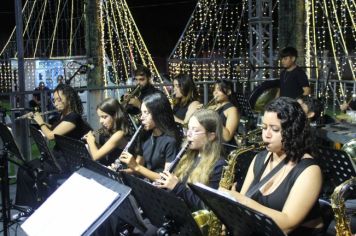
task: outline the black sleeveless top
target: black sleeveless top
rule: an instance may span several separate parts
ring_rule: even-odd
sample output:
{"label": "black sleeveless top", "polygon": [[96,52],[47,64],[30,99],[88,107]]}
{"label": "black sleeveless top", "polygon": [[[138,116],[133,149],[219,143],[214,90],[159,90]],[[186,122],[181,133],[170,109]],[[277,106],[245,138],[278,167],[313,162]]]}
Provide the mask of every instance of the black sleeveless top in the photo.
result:
{"label": "black sleeveless top", "polygon": [[[280,211],[282,210],[292,188],[295,182],[301,173],[308,167],[313,165],[317,165],[317,160],[310,158],[304,158],[306,159],[301,159],[299,163],[290,171],[286,177],[278,187],[272,193],[267,195],[262,195],[261,191],[257,191],[251,198],[263,205],[270,208]],[[254,176],[258,176],[260,172],[263,173],[266,167],[264,162],[267,154],[267,150],[266,150],[259,153],[256,157],[253,170],[254,172]],[[321,217],[320,208],[318,200],[317,199],[312,208],[304,220],[302,224],[307,221]],[[250,187],[250,188],[261,180],[254,179]],[[299,227],[288,235],[293,235],[293,232],[302,227]],[[315,232],[315,229],[310,229],[311,231]],[[316,235],[314,234],[305,234],[308,235]]]}
{"label": "black sleeveless top", "polygon": [[226,126],[227,117],[225,116],[224,111],[225,111],[230,108],[234,106],[231,102],[229,102],[227,103],[218,109],[217,112],[219,115],[221,121],[224,127],[225,126]]}
{"label": "black sleeveless top", "polygon": [[[104,157],[97,161],[103,165],[108,166],[115,162],[115,161],[120,155],[123,150],[123,149],[117,147],[112,150]],[[105,135],[101,134],[99,136],[99,145],[102,146],[109,140],[110,136]]]}
{"label": "black sleeveless top", "polygon": [[178,105],[174,106],[173,110],[173,114],[178,118],[181,120],[184,120],[185,118],[185,116],[188,110],[188,108],[190,104],[188,104],[185,106]]}
{"label": "black sleeveless top", "polygon": [[[228,102],[217,110],[217,112],[219,116],[223,126],[225,127],[226,126],[227,118],[223,112],[230,108],[235,106],[230,102]],[[230,146],[226,146],[224,147],[226,154],[228,154],[232,151],[236,149]],[[234,137],[229,141],[226,143],[232,145],[236,146],[237,145],[235,140]]]}

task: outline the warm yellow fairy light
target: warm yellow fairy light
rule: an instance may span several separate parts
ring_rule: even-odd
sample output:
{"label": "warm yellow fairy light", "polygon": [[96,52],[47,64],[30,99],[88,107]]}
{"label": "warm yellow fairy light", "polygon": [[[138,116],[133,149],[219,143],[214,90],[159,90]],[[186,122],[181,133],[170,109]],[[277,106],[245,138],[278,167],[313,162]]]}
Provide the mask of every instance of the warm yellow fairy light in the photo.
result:
{"label": "warm yellow fairy light", "polygon": [[54,44],[56,36],[58,23],[59,19],[59,14],[60,10],[61,0],[59,0],[56,14],[55,24],[54,29],[52,33],[51,42],[51,47],[49,57],[50,58],[52,57],[53,49]]}
{"label": "warm yellow fairy light", "polygon": [[43,24],[43,21],[46,10],[48,0],[45,0],[42,11],[42,14],[40,22],[40,26],[39,26],[37,38],[35,44],[35,49],[33,54],[33,58],[37,57],[36,56],[38,44],[40,40],[41,32]]}

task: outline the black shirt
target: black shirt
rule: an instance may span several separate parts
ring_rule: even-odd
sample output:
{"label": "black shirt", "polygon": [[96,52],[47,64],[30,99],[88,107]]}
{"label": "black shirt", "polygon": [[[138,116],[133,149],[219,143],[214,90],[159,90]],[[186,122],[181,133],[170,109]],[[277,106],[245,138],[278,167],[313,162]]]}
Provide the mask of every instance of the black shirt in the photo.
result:
{"label": "black shirt", "polygon": [[188,110],[189,104],[188,104],[185,106],[178,105],[174,106],[173,111],[174,115],[179,119],[184,121],[186,114]]}
{"label": "black shirt", "polygon": [[[202,209],[205,207],[204,204],[200,198],[196,195],[193,192],[186,184],[187,183],[178,182],[178,183],[171,192],[175,194],[177,196],[182,198],[192,211],[194,211]],[[216,162],[214,167],[210,175],[208,186],[215,189],[218,189],[220,180],[221,178],[223,168],[226,164],[226,161],[222,158]]]}
{"label": "black shirt", "polygon": [[[151,84],[149,84],[147,85],[141,89],[139,96],[138,94],[138,99],[142,102],[144,98],[148,96],[157,92],[162,92],[158,89],[156,88]],[[129,103],[126,107],[126,111],[130,114],[131,114],[135,115],[140,114],[140,108],[135,107],[130,104]]]}
{"label": "black shirt", "polygon": [[[228,102],[217,110],[217,114],[218,113],[223,126],[226,127],[227,118],[223,112],[230,108],[234,106],[231,102]],[[235,148],[231,146],[224,146],[224,148],[227,154],[234,150]],[[227,141],[227,145],[228,144],[235,146],[237,145],[233,135],[232,140]]]}
{"label": "black shirt", "polygon": [[[116,147],[103,157],[98,160],[102,165],[108,166],[115,162],[115,161],[120,155],[123,150],[122,148]],[[100,134],[99,137],[99,145],[102,146],[109,140],[111,136],[106,135],[104,134]]]}
{"label": "black shirt", "polygon": [[[74,112],[71,112],[58,121],[55,125],[54,123],[52,130],[56,128],[60,123],[64,121],[69,122],[75,125],[75,128],[70,131],[63,136],[65,136],[70,138],[79,140],[87,133],[91,130],[91,128],[88,124],[88,123],[84,121],[80,115]],[[56,146],[53,148],[58,150],[59,148],[56,143]]]}
{"label": "black shirt", "polygon": [[307,77],[305,73],[301,68],[297,66],[296,68],[291,71],[287,71],[285,70],[281,72],[280,77],[280,96],[283,97],[287,97],[294,98],[294,99],[303,95],[303,87],[309,87],[309,83]]}
{"label": "black shirt", "polygon": [[163,134],[158,136],[149,135],[147,139],[144,141],[138,154],[143,156],[145,162],[145,166],[152,171],[157,172],[163,172],[166,162],[172,162],[175,158],[177,151],[178,145],[176,141],[173,137]]}

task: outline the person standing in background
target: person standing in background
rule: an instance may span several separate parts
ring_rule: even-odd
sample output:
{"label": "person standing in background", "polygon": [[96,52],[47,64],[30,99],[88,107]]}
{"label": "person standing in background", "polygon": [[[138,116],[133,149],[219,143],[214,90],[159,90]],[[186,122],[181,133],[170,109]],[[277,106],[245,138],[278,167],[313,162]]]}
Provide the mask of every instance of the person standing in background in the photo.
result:
{"label": "person standing in background", "polygon": [[281,64],[284,69],[280,75],[280,81],[279,92],[277,93],[277,97],[289,97],[295,99],[303,95],[309,95],[311,92],[307,76],[305,72],[296,64],[296,59],[297,61],[298,54],[297,50],[293,47],[285,47],[280,53]]}

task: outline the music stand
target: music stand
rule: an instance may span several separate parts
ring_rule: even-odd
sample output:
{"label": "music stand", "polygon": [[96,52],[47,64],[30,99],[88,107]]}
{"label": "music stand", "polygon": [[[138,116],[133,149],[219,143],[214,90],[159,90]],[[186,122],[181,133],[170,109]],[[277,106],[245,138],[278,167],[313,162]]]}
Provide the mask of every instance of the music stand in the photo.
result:
{"label": "music stand", "polygon": [[272,219],[265,215],[247,207],[237,202],[219,194],[207,189],[198,186],[193,184],[188,184],[192,191],[198,195],[201,199],[215,214],[221,221],[229,230],[233,235],[238,236],[260,235],[271,236],[285,236],[285,235]]}
{"label": "music stand", "polygon": [[[56,235],[59,235],[58,232],[54,233],[57,230],[61,231],[63,226],[65,232],[70,232],[67,223],[72,224],[67,218],[72,219],[84,212],[89,212],[90,220],[80,220],[77,222],[72,222],[79,225],[75,232],[81,232],[80,235],[92,235],[95,231],[130,194],[130,188],[87,168],[82,168],[75,172],[76,176],[72,175],[34,214],[21,226],[26,232],[34,234],[39,233],[43,235],[47,232],[52,232]],[[107,190],[98,192],[98,196],[104,196],[105,202],[105,207],[101,206],[100,211],[96,210],[98,205],[101,205],[96,197],[91,194],[88,197],[88,192],[93,192],[89,189],[96,189],[103,190],[103,187],[117,193],[117,196],[107,196]],[[83,205],[79,208],[74,206],[80,204],[80,199],[87,205],[84,207],[89,209],[83,209]],[[75,195],[73,203],[67,203],[73,199],[72,198],[66,199],[66,195],[72,196]],[[93,206],[94,211],[88,210]],[[65,207],[61,211],[60,206]],[[48,215],[50,211],[54,215]],[[82,188],[82,191],[78,190],[77,188]],[[64,210],[69,212],[63,212]]]}
{"label": "music stand", "polygon": [[[19,166],[29,171],[30,174],[33,174],[32,170],[26,163],[24,158],[20,152],[18,147],[10,131],[6,125],[0,122],[0,136],[2,140],[3,144],[3,148],[0,154],[0,164],[1,186],[2,204],[2,208],[3,228],[4,236],[8,236],[8,228],[11,222],[10,219],[10,212],[11,208],[13,208],[21,211],[25,211],[27,210],[15,206],[11,204],[10,199],[9,183],[8,168],[8,160]],[[11,152],[11,156],[9,155]]]}
{"label": "music stand", "polygon": [[352,178],[356,176],[356,168],[350,156],[346,152],[342,150],[338,150],[326,147],[317,147],[316,150],[317,159],[321,168],[323,173],[324,181],[322,192],[322,195],[328,199],[336,187],[347,180]]}
{"label": "music stand", "polygon": [[66,162],[67,166],[67,170],[64,171],[71,173],[72,173],[82,167],[84,162],[83,163],[84,159],[88,159],[90,160],[92,159],[84,143],[84,142],[64,136],[58,135],[55,134],[55,140],[57,145],[60,146],[63,153],[63,156]]}
{"label": "music stand", "polygon": [[[120,183],[123,183],[121,174],[112,170],[93,160],[92,159],[90,154],[84,142],[66,137],[65,136],[55,135],[55,139],[58,145],[60,145],[62,149],[66,154],[65,158],[71,170],[76,170],[82,167],[88,168],[89,169],[106,177],[116,181]],[[120,205],[117,211],[119,212],[119,217],[124,221],[129,224],[134,226],[142,231],[146,231],[141,215],[139,214],[137,205],[133,198],[129,195]]]}
{"label": "music stand", "polygon": [[133,195],[142,208],[144,212],[152,224],[159,228],[156,235],[184,235],[189,236],[193,235],[198,236],[202,234],[199,228],[195,222],[189,209],[182,199],[178,198],[173,194],[158,188],[138,178],[125,173],[123,173],[124,182],[132,188]]}
{"label": "music stand", "polygon": [[32,126],[30,126],[30,133],[32,137],[36,144],[36,145],[40,152],[41,158],[40,160],[42,164],[44,160],[48,160],[52,165],[51,167],[55,168],[54,169],[53,173],[59,173],[57,174],[63,173],[62,167],[61,167],[56,159],[52,154],[49,148],[45,139],[42,134],[36,127]]}

